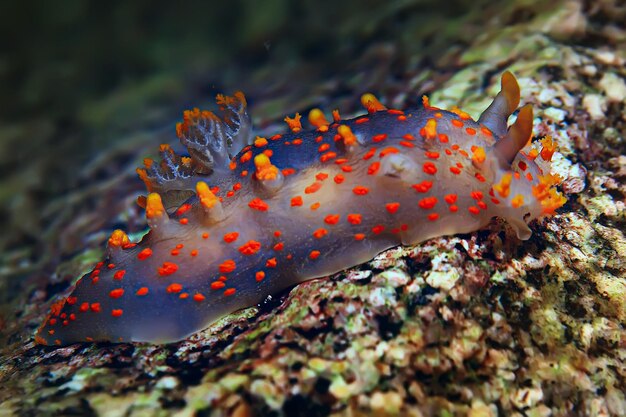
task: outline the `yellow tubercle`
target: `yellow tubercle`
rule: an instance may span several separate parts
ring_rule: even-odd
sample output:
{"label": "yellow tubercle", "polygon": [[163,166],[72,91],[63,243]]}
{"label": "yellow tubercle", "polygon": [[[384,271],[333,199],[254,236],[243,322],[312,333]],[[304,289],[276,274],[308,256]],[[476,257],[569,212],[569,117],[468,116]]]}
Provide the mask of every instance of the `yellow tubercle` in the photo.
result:
{"label": "yellow tubercle", "polygon": [[258,135],[254,141],[254,146],[257,147],[262,147],[267,145],[268,143],[267,139],[259,136]]}
{"label": "yellow tubercle", "polygon": [[147,195],[146,204],[146,219],[154,219],[166,217],[167,215],[160,196],[158,193],[151,193]]}
{"label": "yellow tubercle", "polygon": [[121,247],[130,243],[130,239],[129,238],[125,232],[119,229],[113,231],[108,241],[108,246],[111,247]]}
{"label": "yellow tubercle", "polygon": [[287,117],[286,116],[284,120],[292,131],[292,132],[296,133],[302,130],[301,117],[302,116],[298,113],[297,112],[293,118]]}
{"label": "yellow tubercle", "polygon": [[314,108],[309,112],[308,119],[311,124],[317,128],[321,128],[325,126],[328,126],[330,123],[326,118],[323,112],[318,108]]}
{"label": "yellow tubercle", "polygon": [[425,125],[424,128],[424,134],[426,139],[435,139],[437,135],[437,121],[434,119],[429,119]]}
{"label": "yellow tubercle", "polygon": [[268,156],[262,153],[254,156],[254,162],[256,169],[256,178],[262,181],[267,180],[273,180],[277,178],[279,171],[277,167],[272,164]]}
{"label": "yellow tubercle", "polygon": [[337,130],[338,133],[342,138],[346,146],[353,146],[357,144],[358,142],[356,137],[348,125],[340,125]]}
{"label": "yellow tubercle", "polygon": [[196,184],[196,189],[197,195],[202,205],[205,209],[210,209],[220,202],[219,201],[218,197],[212,192],[206,183],[202,181],[198,181]]}
{"label": "yellow tubercle", "polygon": [[518,194],[514,196],[511,201],[511,206],[514,208],[518,208],[524,205],[524,199],[523,195],[519,194]]}
{"label": "yellow tubercle", "polygon": [[484,149],[481,145],[477,147],[473,148],[472,153],[473,151],[472,160],[475,165],[480,165],[484,162],[486,158],[486,154]]}
{"label": "yellow tubercle", "polygon": [[387,109],[376,97],[376,96],[371,93],[366,93],[361,96],[361,103],[366,109],[369,113],[373,113],[378,111],[382,111]]}
{"label": "yellow tubercle", "polygon": [[510,187],[512,180],[513,176],[511,172],[506,172],[502,177],[499,183],[493,185],[493,189],[503,198],[507,198],[510,193]]}

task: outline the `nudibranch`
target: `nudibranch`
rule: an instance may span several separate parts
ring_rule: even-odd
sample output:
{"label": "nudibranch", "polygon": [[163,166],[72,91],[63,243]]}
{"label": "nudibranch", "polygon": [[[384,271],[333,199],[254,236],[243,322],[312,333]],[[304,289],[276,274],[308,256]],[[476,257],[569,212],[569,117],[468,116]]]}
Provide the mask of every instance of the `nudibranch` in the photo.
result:
{"label": "nudibranch", "polygon": [[368,113],[346,121],[334,110],[331,121],[317,108],[307,116],[312,130],[304,130],[300,114],[285,119],[290,132],[266,137],[254,136],[243,93],[217,96],[218,111],[186,110],[175,131],[187,154],[181,156],[168,145],[160,145],[160,161],[146,159],[138,173],[149,193],[137,201],[145,210],[150,232],[134,244],[122,230],[112,232],[104,259],[78,281],[70,294],[53,304],[48,316],[35,335],[38,344],[61,345],[82,341],[141,342],[164,343],[180,340],[204,328],[227,313],[261,302],[269,295],[306,280],[331,274],[369,260],[386,248],[417,243],[438,236],[472,232],[488,224],[495,215],[506,219],[521,240],[531,236],[528,221],[552,213],[566,202],[557,189],[559,178],[549,172],[555,144],[550,137],[531,141],[533,113],[529,105],[520,108],[515,122],[508,128],[508,118],[518,107],[521,95],[517,81],[510,72],[503,73],[500,92],[476,122],[458,107],[448,111],[432,106],[425,96],[420,107],[401,110],[385,108],[372,94],[365,94],[361,100]]}

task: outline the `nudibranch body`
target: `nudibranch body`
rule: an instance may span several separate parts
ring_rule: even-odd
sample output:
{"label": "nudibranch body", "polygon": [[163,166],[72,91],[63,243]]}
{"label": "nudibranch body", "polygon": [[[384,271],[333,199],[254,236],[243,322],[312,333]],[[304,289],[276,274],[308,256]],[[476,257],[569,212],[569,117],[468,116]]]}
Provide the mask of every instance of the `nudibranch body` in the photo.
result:
{"label": "nudibranch body", "polygon": [[105,259],[77,282],[71,294],[54,304],[49,315],[36,334],[37,343],[59,345],[83,341],[137,341],[161,343],[181,340],[228,313],[261,302],[269,295],[300,282],[329,274],[368,260],[389,247],[418,243],[432,237],[476,231],[497,215],[507,220],[522,240],[530,237],[529,220],[552,213],[566,201],[555,189],[558,178],[550,174],[550,161],[555,148],[549,136],[531,144],[532,110],[528,105],[520,109],[515,123],[507,129],[507,119],[519,105],[519,88],[513,75],[503,74],[501,91],[477,122],[458,109],[447,111],[431,106],[425,97],[422,106],[402,111],[386,108],[369,93],[361,98],[368,114],[343,121],[336,110],[330,122],[319,109],[308,114],[313,130],[304,132],[299,115],[285,119],[292,132],[268,137],[252,137],[244,95],[218,96],[219,115],[206,111],[187,111],[176,129],[189,156],[178,156],[168,145],[161,145],[161,162],[145,160],[146,168],[138,170],[150,193],[141,199],[151,231],[138,243],[131,243],[123,231],[115,231],[110,238]]}

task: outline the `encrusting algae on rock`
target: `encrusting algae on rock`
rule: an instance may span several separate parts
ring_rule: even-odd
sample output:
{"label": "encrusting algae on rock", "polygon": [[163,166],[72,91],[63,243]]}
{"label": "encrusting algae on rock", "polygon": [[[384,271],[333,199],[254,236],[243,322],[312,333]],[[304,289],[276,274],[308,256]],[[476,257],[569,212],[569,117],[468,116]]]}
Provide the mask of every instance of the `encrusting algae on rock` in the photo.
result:
{"label": "encrusting algae on rock", "polygon": [[311,111],[308,118],[314,130],[304,131],[299,113],[285,120],[292,132],[254,139],[243,93],[217,97],[218,114],[196,109],[185,112],[175,131],[190,156],[179,156],[168,144],[160,147],[161,162],[146,159],[138,173],[150,193],[137,201],[145,210],[150,232],[138,243],[134,243],[119,229],[111,235],[105,259],[78,281],[71,294],[55,303],[35,337],[39,344],[60,345],[83,341],[144,342],[164,343],[180,340],[204,328],[227,313],[250,306],[291,285],[333,273],[368,260],[389,247],[419,243],[433,237],[474,231],[486,225],[495,215],[506,220],[522,240],[531,236],[527,223],[540,216],[549,215],[565,203],[565,198],[555,189],[561,179],[549,173],[555,145],[549,136],[531,142],[533,112],[529,105],[520,108],[516,121],[507,129],[507,119],[518,107],[521,92],[513,74],[503,73],[500,92],[476,122],[458,108],[447,111],[431,106],[426,96],[421,106],[404,110],[388,109],[369,93],[361,97],[368,114],[344,121],[336,110],[331,121],[318,109]]}

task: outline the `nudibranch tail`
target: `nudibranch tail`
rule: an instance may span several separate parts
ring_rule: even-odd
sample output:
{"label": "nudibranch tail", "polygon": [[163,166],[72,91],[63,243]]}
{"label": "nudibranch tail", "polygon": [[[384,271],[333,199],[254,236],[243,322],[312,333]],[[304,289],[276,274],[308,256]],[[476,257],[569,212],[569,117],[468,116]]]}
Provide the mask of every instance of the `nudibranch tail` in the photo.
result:
{"label": "nudibranch tail", "polygon": [[457,107],[449,111],[432,106],[424,96],[422,106],[402,110],[386,108],[373,94],[364,94],[361,101],[368,113],[347,121],[335,110],[331,121],[317,108],[308,113],[309,130],[304,126],[299,113],[285,119],[290,131],[266,137],[253,136],[243,93],[217,97],[218,112],[187,110],[175,130],[188,155],[178,155],[169,145],[161,145],[159,162],[148,158],[138,173],[149,193],[138,200],[151,231],[134,244],[123,231],[115,230],[109,239],[104,259],[76,283],[70,295],[54,303],[48,316],[35,335],[38,344],[59,345],[83,341],[138,341],[160,343],[181,340],[228,313],[260,302],[269,295],[300,282],[327,275],[368,260],[385,249],[401,244],[415,244],[435,236],[472,232],[488,224],[494,216],[504,217],[522,240],[531,237],[528,222],[537,217],[553,214],[566,200],[557,189],[560,179],[549,172],[556,146],[551,137],[531,141],[533,112],[529,105],[519,109],[516,122],[507,129],[508,118],[519,106],[520,90],[513,74],[504,72],[499,93],[477,122]]}

